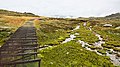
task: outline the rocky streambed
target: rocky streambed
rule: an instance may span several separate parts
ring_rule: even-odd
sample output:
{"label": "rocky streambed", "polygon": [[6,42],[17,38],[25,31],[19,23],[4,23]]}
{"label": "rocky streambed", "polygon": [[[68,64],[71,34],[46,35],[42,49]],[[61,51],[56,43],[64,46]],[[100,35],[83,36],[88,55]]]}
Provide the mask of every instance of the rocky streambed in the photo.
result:
{"label": "rocky streambed", "polygon": [[[81,44],[83,48],[85,48],[87,50],[91,51],[96,52],[96,54],[103,56],[109,56],[111,60],[112,63],[116,66],[120,66],[120,57],[117,56],[117,54],[120,54],[120,52],[115,51],[112,49],[110,49],[106,50],[105,54],[99,52],[99,50],[103,50],[105,48],[101,45],[104,44],[105,44],[105,42],[101,36],[102,35],[95,33],[97,32],[92,32],[94,33],[96,37],[98,37],[99,40],[91,45],[88,43],[84,41],[80,40],[76,41]],[[71,34],[70,37],[65,39],[65,41],[61,42],[63,43],[61,44],[66,43],[72,40],[76,40],[74,39],[78,37],[75,35],[79,35],[80,37],[79,33],[74,33],[76,34]],[[71,31],[74,31],[80,29],[80,28],[79,24],[77,27],[76,25],[76,28]],[[93,46],[97,48],[101,48],[99,49],[92,49],[89,47]],[[91,31],[92,31],[91,27],[87,28]],[[83,26],[86,26],[86,23],[84,23]]]}
{"label": "rocky streambed", "polygon": [[[111,60],[112,63],[116,66],[120,66],[120,57],[117,56],[117,54],[120,54],[120,52],[115,51],[112,49],[110,49],[106,50],[105,54],[99,52],[99,50],[103,50],[105,48],[101,45],[104,44],[105,44],[105,42],[101,36],[101,35],[96,33],[97,32],[93,32],[93,34],[95,34],[96,38],[97,36],[99,40],[91,45],[91,44],[88,43],[84,41],[80,40],[76,41],[81,44],[81,46],[87,50],[91,51],[96,52],[96,54],[103,56],[109,56]],[[80,35],[79,33],[73,33],[75,34],[70,34],[69,38],[67,38],[60,44],[63,44],[69,42],[76,39],[74,38],[77,38],[77,35],[81,36]],[[57,45],[55,46],[51,46],[47,45],[47,46],[39,50],[41,50],[49,48],[57,47]],[[76,29],[75,27],[71,32],[75,31],[76,30],[80,29],[80,28],[79,24],[77,27],[76,25]],[[93,46],[97,48],[101,48],[99,49],[92,49],[89,47]],[[92,31],[91,27],[87,28],[91,31]],[[87,25],[85,22],[83,26],[86,26]]]}
{"label": "rocky streambed", "polygon": [[87,50],[95,52],[99,55],[105,56],[109,56],[111,60],[112,63],[117,66],[120,66],[120,57],[117,56],[118,53],[120,53],[120,52],[118,52],[117,52],[112,49],[106,50],[106,54],[103,54],[99,52],[99,50],[103,50],[105,48],[101,46],[101,45],[105,43],[102,39],[99,34],[96,34],[96,35],[99,39],[99,41],[94,43],[93,46],[101,48],[102,49],[96,50],[98,49],[91,49],[90,46],[92,46],[84,41],[78,40],[79,43],[83,45],[81,46]]}
{"label": "rocky streambed", "polygon": [[[91,49],[90,47],[91,45],[84,41],[80,40],[78,40],[78,44],[79,42],[82,46],[84,48],[87,50],[96,52],[98,55],[107,56],[109,56],[111,60],[112,63],[116,66],[120,66],[120,57],[117,56],[117,54],[120,54],[120,52],[114,51],[113,49],[109,49],[105,51],[107,52],[104,54],[100,53],[99,50],[104,50],[103,49],[105,48],[101,45],[104,44],[105,44],[105,42],[99,33],[98,35],[97,33],[92,31],[91,27],[87,28],[94,33],[96,37],[97,36],[99,40],[100,41],[98,41],[93,44],[92,45],[92,46],[100,48],[98,51],[97,49]],[[86,24],[86,23],[84,23],[83,25],[85,28]],[[76,37],[77,37],[77,36],[76,35]],[[119,48],[120,48],[120,47],[119,46]]]}

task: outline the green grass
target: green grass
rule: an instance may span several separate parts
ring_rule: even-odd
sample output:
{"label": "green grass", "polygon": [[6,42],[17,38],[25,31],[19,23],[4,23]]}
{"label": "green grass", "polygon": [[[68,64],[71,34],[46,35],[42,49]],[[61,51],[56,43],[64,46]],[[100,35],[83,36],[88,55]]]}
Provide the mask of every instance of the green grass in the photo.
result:
{"label": "green grass", "polygon": [[[96,32],[98,32],[101,36],[102,34],[102,36],[104,39],[108,47],[109,47],[109,46],[120,47],[120,41],[119,43],[120,39],[119,36],[120,38],[120,31],[118,30],[117,30],[110,28],[111,29],[107,29],[100,31],[101,30],[96,30]],[[102,29],[102,28],[101,27],[101,29]],[[117,33],[118,33],[118,34],[117,35]]]}
{"label": "green grass", "polygon": [[[119,26],[120,26],[120,20],[116,19],[104,20],[106,19],[102,19],[98,20],[100,22],[90,22],[92,26],[93,23],[94,24],[96,24],[91,27],[94,27],[92,29],[96,32],[101,35],[106,43],[102,45],[103,47],[108,48],[120,47],[120,29],[114,29]],[[114,25],[111,27],[103,27],[104,23],[105,25],[106,23]]]}
{"label": "green grass", "polygon": [[76,39],[79,40],[85,41],[86,42],[90,44],[92,44],[96,42],[97,40],[98,42],[98,37],[96,36],[95,35],[92,31],[88,30],[87,28],[82,26],[82,22],[80,28],[81,29],[79,29],[74,32],[78,33],[79,33],[79,34]]}
{"label": "green grass", "polygon": [[24,23],[27,19],[19,17],[10,16],[6,16],[0,15],[0,46],[2,46],[12,33],[14,33],[19,27],[20,26]]}
{"label": "green grass", "polygon": [[[35,21],[35,25],[37,29],[38,42],[40,46],[47,45],[51,45],[56,47],[52,47],[38,51],[40,52],[39,57],[42,58],[41,65],[41,67],[114,67],[110,60],[110,58],[106,56],[101,56],[97,54],[94,52],[89,51],[82,47],[81,48],[81,44],[77,43],[77,40],[81,40],[87,42],[88,44],[92,44],[96,42],[98,41],[98,37],[91,31],[87,28],[91,26],[93,27],[92,29],[103,37],[106,42],[106,43],[102,45],[104,48],[102,51],[101,48],[97,47],[95,47],[92,45],[89,48],[98,50],[99,53],[105,54],[107,49],[108,51],[110,47],[116,51],[120,51],[120,49],[114,47],[120,47],[120,34],[120,30],[114,29],[114,28],[120,24],[119,21],[115,21],[115,24],[114,22],[109,20],[108,22],[103,22],[103,20],[90,21],[86,21],[88,22],[86,27],[83,26],[83,22],[78,19],[58,19],[51,19],[45,18],[47,19],[42,19],[42,21],[38,21],[40,20]],[[2,17],[1,15],[0,20],[0,26],[14,27],[15,28],[5,29],[0,29],[0,45],[4,43],[5,39],[8,38],[11,33],[15,31],[19,26],[23,24],[24,23],[22,21],[24,21],[26,20],[22,18],[8,17]],[[74,40],[64,44],[61,44],[61,42],[65,40],[67,37],[68,39],[70,34],[76,34],[74,33],[78,33],[80,34],[75,36],[77,36]],[[114,27],[103,27],[102,25],[109,22],[114,25],[112,26]],[[25,64],[25,66],[30,67],[37,67],[37,63],[34,63],[30,64]],[[80,29],[74,31],[70,31],[72,30],[79,25],[80,25]],[[22,67],[22,65],[18,65],[18,67]],[[4,10],[2,10],[3,12],[4,14]],[[20,16],[18,15],[14,14],[17,16]],[[20,22],[22,22],[22,23],[17,23]],[[18,24],[18,26],[15,25]]]}
{"label": "green grass", "polygon": [[56,32],[50,33],[52,32],[46,33],[45,33],[41,31],[39,31],[38,36],[39,41],[37,42],[41,45],[53,45],[51,44],[55,45],[59,44],[59,42],[63,41],[65,39],[66,33],[67,32],[61,31]]}
{"label": "green grass", "polygon": [[65,22],[55,21],[49,21],[45,22],[40,22],[42,23],[38,22],[37,23],[36,27],[37,29],[38,43],[41,45],[57,45],[63,41],[63,39],[64,41],[66,37],[69,37],[68,31],[69,31],[72,29],[72,25],[67,23],[68,22],[63,21]]}
{"label": "green grass", "polygon": [[0,45],[3,45],[5,41],[9,36],[11,34],[11,30],[9,29],[1,29],[0,32]]}
{"label": "green grass", "polygon": [[102,49],[104,50],[98,50],[98,52],[102,54],[106,54],[106,50]]}
{"label": "green grass", "polygon": [[[104,56],[100,56],[98,55],[94,52],[89,51],[85,49],[82,46],[81,48],[81,44],[77,43],[76,44],[77,40],[82,40],[90,44],[92,44],[96,42],[97,40],[98,42],[98,37],[94,36],[96,35],[86,27],[83,27],[83,23],[82,22],[65,20],[45,20],[41,22],[39,21],[35,22],[35,27],[36,25],[37,31],[38,41],[39,45],[52,45],[52,46],[56,45],[57,46],[41,50],[39,56],[41,59],[42,57],[41,66],[42,67],[114,67],[112,63],[110,61],[109,57]],[[76,34],[74,33],[79,33],[79,35],[75,35],[78,37],[73,41],[71,41],[65,44],[61,44],[61,42],[65,40],[67,37],[68,39],[70,34]],[[105,51],[103,50],[99,50],[101,49],[97,47],[91,47],[89,48],[97,49],[100,51],[98,52],[105,53]],[[77,26],[79,25],[80,22],[80,29],[79,29],[75,31],[70,31],[72,30]],[[86,25],[88,26],[91,24],[89,23]]]}
{"label": "green grass", "polygon": [[56,47],[49,49],[45,49],[41,51],[40,52],[41,55],[39,56],[42,57],[41,67],[114,67],[112,63],[110,62],[108,57],[106,57],[100,56],[93,52],[88,51],[81,47],[82,46],[74,41],[72,41],[65,44],[62,44]]}

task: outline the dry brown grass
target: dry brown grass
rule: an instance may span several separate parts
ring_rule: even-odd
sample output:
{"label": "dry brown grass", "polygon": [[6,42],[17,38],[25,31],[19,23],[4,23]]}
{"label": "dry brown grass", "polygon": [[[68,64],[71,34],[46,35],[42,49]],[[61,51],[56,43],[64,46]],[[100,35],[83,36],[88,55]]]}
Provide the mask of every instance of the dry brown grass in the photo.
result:
{"label": "dry brown grass", "polygon": [[25,22],[25,21],[36,18],[37,17],[22,17],[10,16],[0,16],[0,20],[7,25],[13,27],[18,27],[22,26]]}

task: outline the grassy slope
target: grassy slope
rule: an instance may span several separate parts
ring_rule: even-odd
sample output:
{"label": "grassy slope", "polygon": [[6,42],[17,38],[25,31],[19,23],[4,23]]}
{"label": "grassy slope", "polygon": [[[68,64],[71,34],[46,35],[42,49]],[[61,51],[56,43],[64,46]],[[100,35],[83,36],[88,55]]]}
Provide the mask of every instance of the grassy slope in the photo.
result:
{"label": "grassy slope", "polygon": [[98,42],[98,37],[96,37],[94,33],[87,28],[83,26],[83,23],[80,23],[80,29],[79,29],[74,32],[79,33],[78,37],[76,39],[84,41],[90,44],[92,44],[96,42],[97,40]]}
{"label": "grassy slope", "polygon": [[[108,57],[106,57],[100,56],[93,52],[88,51],[83,48],[82,48],[80,44],[76,43],[76,41],[72,41],[68,43],[64,44],[60,44],[61,42],[61,41],[65,40],[66,36],[67,38],[70,33],[70,29],[71,30],[77,26],[80,22],[71,21],[61,20],[63,21],[51,20],[53,21],[49,20],[46,20],[42,21],[39,22],[38,20],[36,23],[36,26],[38,30],[37,29],[39,44],[41,45],[59,45],[56,47],[45,49],[41,51],[40,52],[40,57],[42,57],[41,67],[81,67],[79,66],[84,67],[113,67],[113,63],[112,65],[111,62],[110,62]],[[95,35],[91,34],[93,32],[91,32],[86,29],[81,27],[82,29],[77,30],[78,33],[79,31],[81,35],[81,37],[76,39],[81,39],[87,41],[88,43],[92,43],[96,41],[97,40],[98,40]],[[61,30],[65,32],[63,34],[61,31]],[[92,40],[94,39],[90,39],[94,37],[96,39]],[[75,32],[71,32],[73,33],[77,32],[75,30]],[[90,34],[91,36],[87,35]],[[59,31],[56,31],[57,30]],[[84,39],[85,38],[87,39]],[[56,43],[57,41],[57,44]]]}
{"label": "grassy slope", "polygon": [[108,57],[104,57],[100,56],[93,52],[88,51],[82,48],[80,44],[76,43],[75,41],[71,41],[71,42],[64,44],[62,44],[57,47],[51,49],[47,49],[40,51],[42,57],[42,61],[41,66],[44,67],[113,67],[113,66],[110,62]]}
{"label": "grassy slope", "polygon": [[21,17],[13,16],[9,16],[1,15],[0,13],[0,45],[3,45],[4,41],[13,33],[21,26],[25,23],[25,21],[29,20],[30,19],[35,17]]}
{"label": "grassy slope", "polygon": [[69,24],[66,22],[52,21],[45,21],[43,22],[38,23],[40,22],[35,23],[39,26],[37,26],[37,30],[38,40],[40,41],[38,41],[40,45],[55,45],[59,44],[59,42],[63,41],[65,38],[69,36],[69,33],[68,35],[66,30],[68,30],[68,32],[71,28],[70,24]]}
{"label": "grassy slope", "polygon": [[15,32],[16,29],[19,29],[17,28],[24,24],[25,21],[30,19],[33,18],[39,17],[38,16],[31,13],[23,13],[11,11],[0,9],[0,44],[1,46],[4,42],[9,36],[11,34],[14,32]]}
{"label": "grassy slope", "polygon": [[[40,52],[40,57],[42,57],[42,61],[41,66],[44,67],[81,67],[113,67],[113,66],[109,60],[109,58],[107,57],[100,56],[96,54],[93,52],[88,51],[83,48],[82,48],[80,44],[76,43],[76,41],[72,41],[68,43],[64,44],[60,44],[61,42],[62,41],[70,35],[69,31],[76,27],[80,22],[73,21],[59,20],[61,21],[55,20],[45,20],[39,23],[39,20],[36,24],[39,43],[41,45],[58,45],[58,46],[53,48],[45,49],[41,51]],[[101,26],[98,26],[103,24],[106,23],[104,22],[109,23],[105,21],[101,20],[99,21],[104,23],[98,23],[97,21],[98,27],[93,25],[97,23],[91,22],[90,22],[92,25],[94,30],[103,36],[106,42],[107,40],[107,45],[111,45],[114,46],[119,45],[120,38],[117,38],[120,36],[115,34],[117,33],[120,33],[119,30],[115,30],[114,27],[119,26],[119,20],[113,20],[108,22],[115,25],[113,28],[105,28]],[[3,44],[5,37],[6,39],[9,35],[8,31],[9,32],[11,32],[21,25],[21,24],[26,20],[20,17],[19,18],[11,17],[6,17],[0,16],[0,22],[3,22],[1,23],[0,24],[1,26],[14,27],[9,30],[10,29],[1,29],[0,36],[1,36],[0,43]],[[80,39],[85,41],[91,44],[98,40],[93,34],[91,34],[92,32],[83,27],[80,27],[82,28],[76,31],[71,33],[79,32],[81,36],[78,36],[80,37],[75,39]],[[108,32],[116,33],[114,34],[112,34]],[[113,44],[112,45],[110,41],[112,41]],[[117,42],[116,44],[114,43]],[[30,64],[29,66],[31,66]]]}
{"label": "grassy slope", "polygon": [[9,36],[11,34],[20,26],[27,20],[19,17],[15,17],[11,16],[12,17],[5,16],[1,16],[0,19],[0,44],[1,46],[4,42]]}
{"label": "grassy slope", "polygon": [[38,17],[38,16],[32,13],[25,13],[27,12],[23,13],[12,11],[11,11],[0,9],[0,15],[4,15],[11,16],[21,16],[34,17]]}
{"label": "grassy slope", "polygon": [[[104,39],[106,43],[107,44],[102,45],[107,48],[112,48],[116,50],[117,48],[114,47],[120,47],[120,29],[114,29],[119,26],[120,26],[120,20],[119,19],[115,19],[107,20],[107,22],[106,21],[102,19],[103,20],[99,20],[99,22],[97,26],[93,26],[93,28],[97,33],[101,34]],[[114,26],[110,27],[103,27],[104,23],[105,25],[107,23],[111,24]],[[119,49],[119,51],[120,51],[120,50]]]}

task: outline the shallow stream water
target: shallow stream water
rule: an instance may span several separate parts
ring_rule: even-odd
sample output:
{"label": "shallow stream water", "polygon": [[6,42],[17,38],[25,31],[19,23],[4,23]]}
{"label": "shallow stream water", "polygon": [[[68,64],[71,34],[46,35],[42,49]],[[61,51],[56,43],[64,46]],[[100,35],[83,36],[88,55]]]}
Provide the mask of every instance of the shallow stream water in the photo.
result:
{"label": "shallow stream water", "polygon": [[[88,46],[92,46],[91,45],[84,41],[80,40],[76,41],[81,44],[83,48],[85,48],[87,50],[91,51],[96,52],[96,54],[103,56],[109,56],[111,60],[112,63],[116,66],[120,66],[120,57],[117,57],[117,53],[120,53],[120,52],[117,52],[112,49],[109,49],[109,51],[106,51],[106,54],[99,53],[97,49],[92,49]],[[101,50],[105,48],[101,46],[103,45],[101,44],[105,44],[105,40],[104,42],[102,37],[100,37],[102,36],[94,32],[95,36],[98,37],[99,41],[98,41],[94,43],[93,44],[94,47],[98,47],[102,49]],[[75,35],[81,35],[78,33],[74,33],[76,34],[71,34],[68,39],[67,37],[62,43],[63,44],[71,41],[75,39],[76,38],[78,37]],[[76,28],[71,31],[74,31],[80,29],[80,26],[76,26]],[[46,47],[42,49],[39,50],[42,50],[48,48],[52,47],[50,48],[55,47],[57,46],[49,46],[47,47]],[[91,27],[90,26],[89,30],[92,31]],[[85,22],[83,26],[86,26],[86,24]],[[113,53],[110,53],[111,52]]]}
{"label": "shallow stream water", "polygon": [[[117,53],[120,53],[113,50],[114,49],[109,49],[109,51],[106,51],[106,54],[99,53],[97,49],[92,49],[88,46],[92,46],[91,45],[84,41],[80,40],[78,40],[78,44],[79,42],[82,46],[84,48],[87,50],[91,51],[96,52],[96,54],[103,56],[109,56],[111,60],[112,63],[117,66],[120,66],[120,57],[117,57]],[[98,47],[101,48],[102,51],[104,48],[102,45],[102,44],[105,44],[105,40],[104,42],[102,37],[100,37],[102,36],[94,32],[95,36],[98,37],[99,41],[95,42],[93,45],[94,47]],[[70,38],[66,38],[66,40],[61,43],[66,43],[70,41],[75,39],[76,38],[78,37],[74,35],[78,34],[76,35],[79,35],[79,33],[75,33],[75,34],[72,34],[71,33]],[[79,29],[80,27],[81,26],[76,26],[75,30],[74,28],[73,31]],[[83,26],[86,26],[86,24],[85,22]],[[93,31],[91,30],[93,29],[89,28],[90,31]],[[111,52],[113,53],[110,53]]]}

